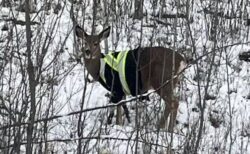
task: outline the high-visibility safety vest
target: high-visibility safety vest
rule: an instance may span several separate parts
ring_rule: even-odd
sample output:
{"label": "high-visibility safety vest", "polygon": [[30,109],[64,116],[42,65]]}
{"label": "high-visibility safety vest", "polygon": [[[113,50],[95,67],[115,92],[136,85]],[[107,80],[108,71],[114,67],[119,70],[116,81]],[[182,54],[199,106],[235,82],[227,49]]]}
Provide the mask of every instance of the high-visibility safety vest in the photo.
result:
{"label": "high-visibility safety vest", "polygon": [[110,91],[113,96],[111,99],[112,102],[117,102],[122,99],[122,98],[125,94],[135,96],[143,93],[142,88],[141,75],[141,71],[137,68],[139,68],[139,58],[140,52],[139,48],[136,49],[127,51],[117,52],[110,52],[106,55],[103,55],[103,59],[102,57],[100,61],[99,81],[106,89]]}
{"label": "high-visibility safety vest", "polygon": [[119,74],[120,83],[121,83],[123,91],[125,94],[130,95],[131,93],[130,89],[127,82],[126,75],[126,68],[125,70],[126,64],[127,56],[129,52],[130,51],[124,51],[120,52],[109,52],[105,57],[101,59],[100,74],[100,76],[104,83],[107,84],[105,72],[105,65],[109,65],[108,66]]}

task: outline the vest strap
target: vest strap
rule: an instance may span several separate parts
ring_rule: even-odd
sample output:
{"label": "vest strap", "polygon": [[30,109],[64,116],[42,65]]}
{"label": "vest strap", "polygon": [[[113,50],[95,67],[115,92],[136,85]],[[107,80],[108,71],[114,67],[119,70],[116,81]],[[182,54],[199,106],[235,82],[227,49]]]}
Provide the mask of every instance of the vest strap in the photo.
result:
{"label": "vest strap", "polygon": [[[128,52],[129,51],[122,51],[124,52],[119,52],[118,56],[116,57],[113,56],[113,52],[109,52],[103,59],[106,64],[107,64],[113,69],[118,72],[121,84],[122,84],[123,90],[127,95],[131,94],[130,90],[127,83],[125,71],[126,71],[125,65],[126,67],[126,60]],[[101,70],[100,75],[104,82],[106,81],[104,71],[101,71],[105,69],[105,63],[103,68],[103,63],[101,58],[101,67],[100,72]]]}

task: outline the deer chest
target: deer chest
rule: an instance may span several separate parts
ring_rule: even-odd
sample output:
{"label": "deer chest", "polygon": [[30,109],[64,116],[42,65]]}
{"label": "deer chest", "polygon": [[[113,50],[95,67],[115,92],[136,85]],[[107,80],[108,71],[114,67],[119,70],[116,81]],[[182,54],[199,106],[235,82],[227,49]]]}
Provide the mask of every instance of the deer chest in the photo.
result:
{"label": "deer chest", "polygon": [[138,68],[138,61],[137,50],[130,50],[132,51],[114,52],[110,52],[101,59],[100,73],[100,83],[108,90],[112,92],[121,93],[123,93],[127,95],[131,95],[136,96],[134,95],[140,94],[140,91],[142,87],[141,80],[141,76],[140,72]]}

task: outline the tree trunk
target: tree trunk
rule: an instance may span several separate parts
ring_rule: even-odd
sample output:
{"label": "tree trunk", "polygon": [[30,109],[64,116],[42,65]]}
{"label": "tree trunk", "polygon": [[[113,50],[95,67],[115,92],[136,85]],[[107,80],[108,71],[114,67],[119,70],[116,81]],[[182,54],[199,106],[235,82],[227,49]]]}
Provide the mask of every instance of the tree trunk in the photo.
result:
{"label": "tree trunk", "polygon": [[135,0],[134,5],[135,10],[134,13],[134,19],[142,19],[143,17],[143,0]]}
{"label": "tree trunk", "polygon": [[36,85],[34,68],[32,60],[31,46],[32,46],[31,38],[32,36],[31,37],[30,13],[30,5],[29,7],[30,2],[29,0],[25,0],[25,4],[26,6],[25,11],[26,29],[26,41],[27,51],[28,65],[27,70],[28,74],[29,86],[29,92],[30,102],[29,100],[30,108],[29,117],[27,131],[27,139],[26,152],[27,154],[31,154],[32,152],[32,146],[34,127],[34,122],[36,111],[36,97],[35,99],[36,91]]}
{"label": "tree trunk", "polygon": [[[25,10],[29,9],[29,13],[35,13],[36,9],[36,7],[35,9],[36,3],[35,4],[34,0],[29,0],[28,4],[26,4],[26,0],[22,0],[20,3],[20,5],[17,9],[17,11],[24,12],[28,12]],[[29,8],[26,7],[29,6]]]}

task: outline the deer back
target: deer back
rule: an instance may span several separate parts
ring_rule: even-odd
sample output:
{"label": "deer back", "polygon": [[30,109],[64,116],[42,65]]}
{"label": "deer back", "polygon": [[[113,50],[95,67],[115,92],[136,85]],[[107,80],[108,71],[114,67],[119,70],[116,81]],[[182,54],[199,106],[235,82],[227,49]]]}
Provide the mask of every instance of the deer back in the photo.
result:
{"label": "deer back", "polygon": [[178,53],[168,48],[160,47],[147,47],[141,49],[139,65],[140,65],[141,75],[141,79],[143,84],[143,88],[145,91],[152,88],[156,89],[163,85],[161,84],[166,84],[166,82],[170,81],[174,74],[175,77],[176,75],[176,80],[178,80],[178,76],[181,71],[183,70],[186,65],[186,63],[184,57]]}

